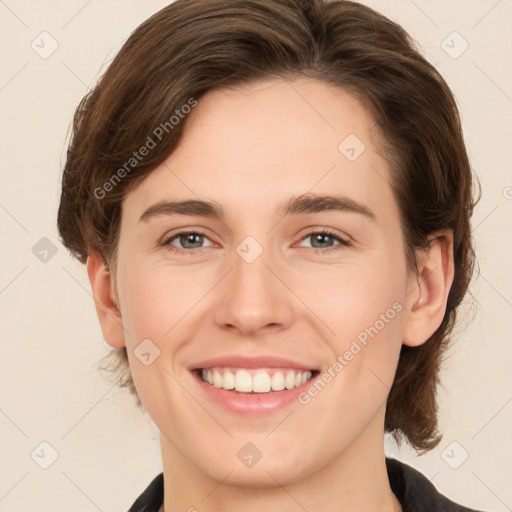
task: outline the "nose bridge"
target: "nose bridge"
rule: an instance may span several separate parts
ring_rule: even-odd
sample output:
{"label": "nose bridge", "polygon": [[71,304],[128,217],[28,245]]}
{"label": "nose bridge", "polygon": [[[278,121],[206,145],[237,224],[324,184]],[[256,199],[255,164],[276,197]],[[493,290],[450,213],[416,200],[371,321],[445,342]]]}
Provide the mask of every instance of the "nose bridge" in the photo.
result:
{"label": "nose bridge", "polygon": [[259,330],[271,325],[286,325],[291,321],[293,304],[291,304],[292,298],[283,285],[275,275],[278,258],[273,258],[269,249],[265,248],[252,237],[248,237],[239,244],[233,257],[233,267],[222,290],[222,297],[219,305],[216,310],[216,321],[219,325],[232,326],[245,334],[255,334]]}

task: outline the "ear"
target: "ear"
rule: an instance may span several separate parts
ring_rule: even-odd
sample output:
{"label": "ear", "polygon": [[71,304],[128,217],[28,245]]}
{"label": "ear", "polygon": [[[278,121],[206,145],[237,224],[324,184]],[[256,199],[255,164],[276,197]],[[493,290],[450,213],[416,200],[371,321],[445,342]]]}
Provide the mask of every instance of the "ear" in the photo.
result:
{"label": "ear", "polygon": [[418,346],[426,342],[437,329],[441,323],[445,313],[448,295],[453,281],[454,273],[453,248],[453,234],[450,229],[432,235],[429,239],[430,243],[428,248],[417,253],[418,274],[412,272],[410,277],[406,302],[406,313],[402,338],[403,344],[411,347]]}
{"label": "ear", "polygon": [[87,270],[92,289],[96,309],[105,341],[114,348],[123,348],[125,344],[122,320],[113,288],[111,275],[105,266],[104,260],[101,254],[96,251],[91,251],[88,257],[87,264]]}

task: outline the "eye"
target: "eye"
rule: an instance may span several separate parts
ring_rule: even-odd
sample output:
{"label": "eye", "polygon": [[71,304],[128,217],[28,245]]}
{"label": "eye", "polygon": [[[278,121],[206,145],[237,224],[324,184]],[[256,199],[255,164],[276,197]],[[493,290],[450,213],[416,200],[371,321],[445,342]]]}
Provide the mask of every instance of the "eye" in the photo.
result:
{"label": "eye", "polygon": [[[323,254],[340,250],[344,247],[352,245],[349,239],[342,236],[327,229],[323,229],[319,231],[312,231],[305,236],[302,240],[311,240],[311,247],[316,248],[315,253],[321,253]],[[338,244],[334,246],[334,242],[338,242]]]}
{"label": "eye", "polygon": [[[176,233],[164,240],[161,245],[170,251],[179,254],[192,255],[202,251],[195,250],[214,245],[206,235],[205,233],[199,230],[190,230]],[[323,229],[318,231],[312,231],[300,240],[302,241],[311,240],[311,247],[315,249],[315,253],[324,254],[340,250],[344,247],[351,246],[350,240],[334,232],[327,229]],[[207,241],[208,245],[203,244]]]}
{"label": "eye", "polygon": [[[210,242],[209,246],[213,245],[202,231],[195,230],[193,231],[182,231],[173,235],[165,240],[161,245],[167,247],[169,251],[175,252],[181,254],[189,254],[193,252],[193,249],[199,249],[206,246],[203,245],[204,241],[206,240]],[[181,248],[175,245],[176,243],[180,244]]]}

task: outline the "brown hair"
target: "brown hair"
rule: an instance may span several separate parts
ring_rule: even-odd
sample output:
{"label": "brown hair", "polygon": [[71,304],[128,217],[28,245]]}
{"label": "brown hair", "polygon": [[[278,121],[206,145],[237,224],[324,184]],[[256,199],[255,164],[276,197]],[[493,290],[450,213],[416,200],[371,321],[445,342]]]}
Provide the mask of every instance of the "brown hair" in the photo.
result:
{"label": "brown hair", "polygon": [[[239,85],[265,79],[309,77],[339,86],[354,94],[370,111],[383,140],[382,150],[392,170],[392,185],[400,210],[408,263],[414,269],[414,249],[428,246],[428,235],[443,229],[453,229],[455,274],[442,324],[429,340],[418,348],[402,347],[396,375],[388,398],[385,427],[398,440],[405,439],[419,451],[427,451],[438,444],[436,392],[440,362],[455,321],[457,308],[466,292],[473,271],[474,255],[471,238],[470,219],[474,205],[471,172],[457,108],[451,91],[436,69],[422,57],[411,38],[400,26],[370,8],[352,1],[296,0],[178,0],[150,17],[132,33],[93,90],[85,96],[77,108],[62,180],[62,192],[57,224],[63,244],[84,264],[90,250],[99,250],[107,264],[115,265],[122,199],[168,157],[183,133],[185,106],[213,88]],[[117,362],[111,369],[118,374],[119,385],[128,387],[141,406],[129,369],[126,348],[111,351]],[[146,145],[158,126],[166,127],[165,134],[144,158],[133,160],[134,152]],[[181,119],[176,123],[170,121],[173,116]]]}

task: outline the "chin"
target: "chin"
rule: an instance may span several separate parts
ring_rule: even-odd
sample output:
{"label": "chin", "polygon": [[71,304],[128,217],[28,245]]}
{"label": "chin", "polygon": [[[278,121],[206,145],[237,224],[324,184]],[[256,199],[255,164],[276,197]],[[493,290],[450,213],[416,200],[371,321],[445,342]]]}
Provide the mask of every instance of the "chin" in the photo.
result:
{"label": "chin", "polygon": [[304,449],[299,446],[289,444],[285,446],[281,443],[265,441],[263,436],[238,436],[228,441],[217,442],[213,439],[207,440],[198,440],[188,439],[191,444],[181,445],[179,452],[195,467],[198,472],[211,479],[224,485],[243,488],[273,488],[294,483],[306,477],[313,471],[315,466],[321,467],[321,461],[311,460],[311,454],[304,453]]}
{"label": "chin", "polygon": [[[287,486],[301,480],[307,475],[303,474],[303,468],[297,466],[294,462],[279,460],[273,458],[264,463],[262,458],[257,464],[251,468],[234,467],[225,467],[216,471],[218,474],[212,475],[213,478],[226,484],[235,487],[254,489],[264,489],[279,488],[283,486]],[[231,472],[226,479],[226,475]]]}

